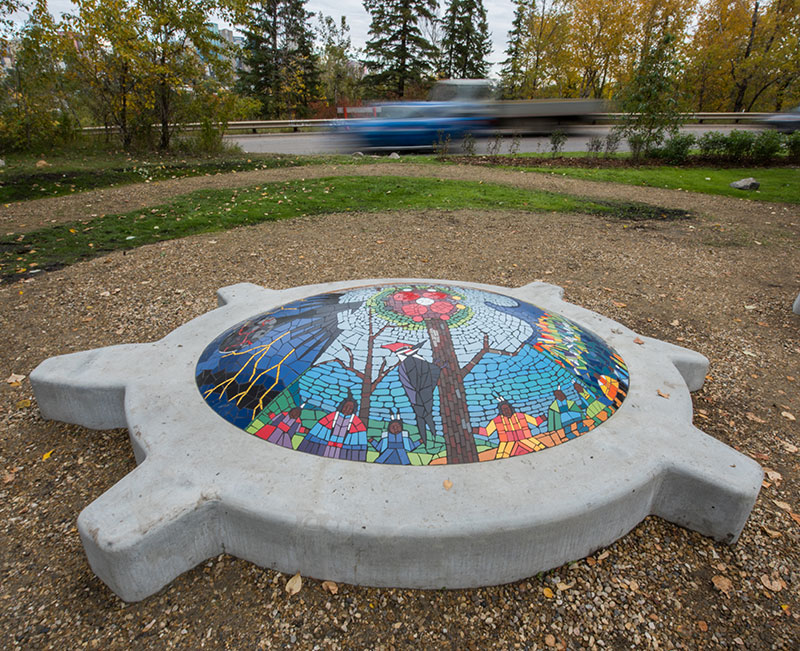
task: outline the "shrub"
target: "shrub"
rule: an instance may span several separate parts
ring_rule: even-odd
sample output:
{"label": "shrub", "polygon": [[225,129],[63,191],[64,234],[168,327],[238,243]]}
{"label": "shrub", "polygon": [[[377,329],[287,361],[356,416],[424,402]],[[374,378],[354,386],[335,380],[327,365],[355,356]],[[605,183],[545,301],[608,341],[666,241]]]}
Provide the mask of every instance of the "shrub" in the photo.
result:
{"label": "shrub", "polygon": [[657,157],[664,159],[667,162],[673,164],[680,164],[685,163],[689,156],[689,152],[691,148],[696,142],[696,138],[691,134],[683,134],[677,133],[671,137],[655,152]]}
{"label": "shrub", "polygon": [[646,143],[646,136],[639,133],[634,133],[627,138],[630,151],[633,159],[638,160],[644,152]]}
{"label": "shrub", "polygon": [[780,134],[776,131],[770,129],[759,132],[753,143],[752,150],[752,156],[755,161],[762,163],[770,161],[780,153],[782,145],[782,139]]}
{"label": "shrub", "polygon": [[785,137],[785,144],[790,157],[800,160],[800,131],[796,131]]}
{"label": "shrub", "polygon": [[604,146],[604,154],[607,159],[612,156],[617,152],[622,136],[622,130],[615,128],[607,133]]}
{"label": "shrub", "polygon": [[727,137],[719,131],[710,131],[703,134],[697,141],[701,156],[721,156],[725,153]]}
{"label": "shrub", "polygon": [[730,159],[734,161],[739,161],[747,159],[752,155],[753,145],[755,140],[755,136],[752,132],[739,130],[730,131],[730,133],[725,140],[725,155]]}
{"label": "shrub", "polygon": [[604,142],[602,138],[598,136],[593,136],[587,143],[587,151],[590,157],[597,157],[603,149]]}
{"label": "shrub", "polygon": [[467,132],[464,136],[462,143],[462,150],[465,155],[470,157],[475,155],[476,147],[476,141],[474,136],[471,132]]}
{"label": "shrub", "polygon": [[560,129],[556,129],[550,136],[551,152],[554,158],[561,153],[568,137],[566,133]]}

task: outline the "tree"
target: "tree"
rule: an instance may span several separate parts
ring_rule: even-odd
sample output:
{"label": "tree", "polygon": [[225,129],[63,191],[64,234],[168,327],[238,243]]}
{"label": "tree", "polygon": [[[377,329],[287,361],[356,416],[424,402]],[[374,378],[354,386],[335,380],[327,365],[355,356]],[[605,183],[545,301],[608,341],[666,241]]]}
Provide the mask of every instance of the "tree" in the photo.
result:
{"label": "tree", "polygon": [[649,41],[647,45],[648,49],[643,52],[633,76],[623,89],[620,96],[620,108],[627,114],[620,130],[629,140],[634,158],[638,158],[641,153],[650,153],[661,144],[667,135],[674,135],[682,122],[682,117],[679,111],[680,102],[678,73],[679,65],[675,55],[676,49],[675,37],[667,32],[657,41]]}
{"label": "tree", "polygon": [[159,147],[163,150],[169,149],[171,137],[182,115],[191,110],[191,97],[202,90],[203,81],[209,72],[222,81],[230,74],[231,63],[226,56],[228,48],[207,20],[208,15],[218,13],[227,18],[236,19],[244,10],[241,0],[138,0],[141,16],[141,58],[144,75],[152,88],[156,121],[159,125]]}
{"label": "tree", "polygon": [[508,99],[526,99],[541,95],[553,86],[559,89],[559,94],[565,94],[566,78],[563,64],[564,46],[569,34],[569,16],[564,0],[515,0],[517,7],[508,40],[507,57],[501,75],[501,83],[504,97]]}
{"label": "tree", "polygon": [[371,73],[364,79],[377,93],[394,95],[403,98],[411,85],[421,83],[430,75],[432,58],[435,54],[433,46],[423,35],[420,26],[422,20],[433,20],[438,0],[363,0],[364,9],[371,15],[370,38],[366,45],[367,67]]}
{"label": "tree", "polygon": [[444,31],[442,41],[443,60],[445,76],[451,78],[484,78],[488,72],[490,66],[485,57],[491,52],[492,47],[485,10],[482,0],[451,0],[443,19]]}
{"label": "tree", "polygon": [[51,146],[72,136],[75,123],[67,100],[69,95],[60,63],[59,41],[57,25],[48,11],[46,0],[36,0],[26,23],[21,30],[19,44],[14,57],[14,66],[0,81],[0,144],[11,149],[29,149],[35,146]]}
{"label": "tree", "polygon": [[574,72],[577,85],[576,94],[580,97],[592,97],[599,99],[608,96],[609,86],[624,76],[626,48],[630,35],[634,33],[631,17],[631,3],[625,0],[611,3],[598,3],[594,0],[570,0],[570,37],[566,41],[566,46],[569,52],[569,66]]}
{"label": "tree", "polygon": [[135,124],[149,123],[154,102],[153,89],[146,84],[144,53],[141,46],[141,13],[138,5],[127,0],[75,0],[77,15],[65,17],[65,51],[68,72],[74,76],[87,97],[95,118],[102,124],[115,126],[119,131],[123,146],[127,149],[131,146]]}
{"label": "tree", "polygon": [[320,81],[324,95],[330,105],[339,105],[357,97],[359,84],[363,75],[361,66],[356,61],[357,53],[353,50],[350,38],[350,29],[345,17],[341,18],[338,26],[333,18],[319,13],[318,35],[321,41],[321,48],[318,57],[320,73]]}
{"label": "tree", "polygon": [[267,118],[307,115],[309,104],[317,95],[319,80],[313,48],[313,35],[307,25],[310,15],[305,9],[305,0],[261,0],[251,7],[245,33],[244,56],[246,70],[240,74],[238,86],[240,91],[259,100],[262,105],[262,115]]}

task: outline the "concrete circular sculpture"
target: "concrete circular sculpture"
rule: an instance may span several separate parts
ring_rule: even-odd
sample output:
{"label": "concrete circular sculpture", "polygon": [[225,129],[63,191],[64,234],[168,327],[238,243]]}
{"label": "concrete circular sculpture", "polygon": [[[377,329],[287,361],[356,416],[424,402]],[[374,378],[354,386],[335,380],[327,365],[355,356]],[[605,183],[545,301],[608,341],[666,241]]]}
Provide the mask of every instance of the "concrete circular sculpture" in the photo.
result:
{"label": "concrete circular sculpture", "polygon": [[435,280],[393,279],[348,282],[275,291],[244,283],[219,290],[220,308],[189,322],[158,342],[117,346],[46,359],[30,376],[43,416],[98,429],[127,426],[139,466],[79,514],[78,527],[91,567],[123,600],[142,600],[206,558],[225,552],[281,571],[358,584],[418,588],[466,587],[504,583],[580,558],[617,539],[651,513],[731,544],[737,540],[757,496],[763,474],[756,463],[692,427],[690,391],[701,387],[708,363],[702,355],[633,332],[604,317],[561,300],[561,289],[540,282],[516,289]]}
{"label": "concrete circular sculpture", "polygon": [[196,380],[203,397],[219,415],[247,432],[285,448],[332,458],[383,464],[428,465],[463,463],[501,459],[543,450],[577,438],[607,420],[623,402],[629,379],[624,361],[596,336],[569,320],[505,295],[444,284],[402,284],[374,286],[311,296],[248,319],[224,331],[204,350],[197,364]]}

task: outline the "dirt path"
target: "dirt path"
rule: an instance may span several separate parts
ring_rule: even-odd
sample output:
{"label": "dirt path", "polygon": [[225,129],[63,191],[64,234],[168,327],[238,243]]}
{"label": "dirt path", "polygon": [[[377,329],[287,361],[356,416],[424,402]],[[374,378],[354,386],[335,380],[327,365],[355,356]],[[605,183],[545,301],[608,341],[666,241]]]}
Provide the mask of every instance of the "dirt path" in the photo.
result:
{"label": "dirt path", "polygon": [[91,218],[106,214],[126,212],[164,203],[173,197],[198,190],[243,187],[271,182],[334,176],[379,176],[388,175],[481,181],[505,184],[532,190],[542,190],[600,199],[621,199],[692,211],[729,224],[775,214],[795,221],[800,218],[800,207],[784,204],[777,204],[673,190],[573,179],[555,174],[514,171],[463,165],[420,165],[400,163],[376,163],[357,166],[325,165],[272,170],[257,170],[169,180],[102,189],[71,195],[15,203],[0,207],[0,228],[4,232],[25,232],[55,223]]}
{"label": "dirt path", "polygon": [[[119,252],[0,287],[0,380],[29,373],[45,357],[102,346],[155,340],[216,306],[215,289],[241,281],[277,288],[337,280],[385,277],[429,277],[516,286],[541,279],[566,288],[566,299],[613,318],[641,333],[697,350],[710,359],[705,387],[694,395],[696,426],[757,460],[771,472],[739,542],[732,548],[656,518],[650,518],[607,548],[539,576],[507,585],[471,590],[429,592],[340,585],[337,596],[324,592],[318,577],[305,577],[301,593],[291,597],[283,589],[289,577],[226,555],[206,560],[150,599],[124,605],[90,572],[75,525],[79,511],[136,467],[126,431],[98,431],[42,420],[27,377],[18,386],[0,381],[0,567],[0,638],[3,648],[180,649],[327,649],[702,648],[795,649],[800,647],[800,526],[789,513],[800,514],[800,317],[790,311],[800,287],[800,218],[797,208],[655,189],[578,181],[547,175],[471,168],[379,164],[360,167],[316,167],[166,181],[21,204],[3,216],[7,228],[146,206],[187,190],[336,174],[397,174],[485,180],[596,197],[638,200],[696,210],[704,218],[678,221],[622,222],[597,216],[496,211],[447,211],[331,214],[268,223],[179,239]],[[496,497],[497,508],[513,508],[516,499],[536,499],[535,487],[504,486]]]}

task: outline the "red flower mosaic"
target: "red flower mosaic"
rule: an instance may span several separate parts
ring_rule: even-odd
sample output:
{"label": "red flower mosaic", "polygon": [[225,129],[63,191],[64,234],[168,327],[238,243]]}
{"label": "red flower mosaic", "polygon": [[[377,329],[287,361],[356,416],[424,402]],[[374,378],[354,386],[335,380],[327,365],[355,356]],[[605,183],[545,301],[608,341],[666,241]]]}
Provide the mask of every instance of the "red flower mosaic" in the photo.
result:
{"label": "red flower mosaic", "polygon": [[459,298],[440,291],[397,291],[387,298],[385,305],[397,313],[410,317],[413,321],[418,322],[432,319],[449,320],[453,314],[464,307],[456,301]]}

